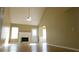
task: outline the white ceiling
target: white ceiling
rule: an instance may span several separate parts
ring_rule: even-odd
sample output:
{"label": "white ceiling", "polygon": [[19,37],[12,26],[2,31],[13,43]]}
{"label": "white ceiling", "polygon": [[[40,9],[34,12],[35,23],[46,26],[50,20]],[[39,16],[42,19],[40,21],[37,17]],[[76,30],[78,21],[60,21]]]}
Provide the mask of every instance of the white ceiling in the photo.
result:
{"label": "white ceiling", "polygon": [[38,25],[43,14],[45,9],[44,7],[31,7],[30,10],[31,15],[30,13],[32,19],[33,20],[29,22],[25,19],[27,18],[27,13],[28,7],[14,7],[10,8],[10,15],[11,23],[20,24],[34,25]]}

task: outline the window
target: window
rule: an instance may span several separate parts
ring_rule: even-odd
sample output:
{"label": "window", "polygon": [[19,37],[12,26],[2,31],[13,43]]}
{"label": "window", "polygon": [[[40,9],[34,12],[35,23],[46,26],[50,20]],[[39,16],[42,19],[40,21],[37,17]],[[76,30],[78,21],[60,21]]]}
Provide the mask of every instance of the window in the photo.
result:
{"label": "window", "polygon": [[19,30],[18,27],[12,27],[11,35],[11,39],[18,39],[18,34]]}
{"label": "window", "polygon": [[10,28],[8,27],[2,27],[2,33],[1,38],[4,40],[9,39]]}
{"label": "window", "polygon": [[46,29],[43,29],[43,39],[46,39]]}
{"label": "window", "polygon": [[32,28],[32,43],[34,43],[38,41],[37,38],[37,28]]}
{"label": "window", "polygon": [[3,27],[2,26],[2,30],[1,39],[4,40],[5,40],[5,45],[7,45],[9,40],[10,28],[11,27],[5,27],[7,26]]}
{"label": "window", "polygon": [[37,36],[37,29],[35,28],[33,29],[32,30],[32,34],[33,36]]}
{"label": "window", "polygon": [[43,36],[42,35],[43,43],[46,43],[46,26],[43,26],[42,29],[42,34]]}

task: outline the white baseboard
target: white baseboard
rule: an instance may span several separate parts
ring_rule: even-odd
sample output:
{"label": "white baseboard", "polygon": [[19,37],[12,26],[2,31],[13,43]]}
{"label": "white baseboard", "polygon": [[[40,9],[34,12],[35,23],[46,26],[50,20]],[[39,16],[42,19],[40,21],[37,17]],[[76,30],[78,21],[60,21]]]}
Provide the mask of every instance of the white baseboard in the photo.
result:
{"label": "white baseboard", "polygon": [[46,43],[48,44],[46,45],[54,46],[67,49],[77,51],[79,52],[79,49],[67,47],[65,46],[55,45]]}

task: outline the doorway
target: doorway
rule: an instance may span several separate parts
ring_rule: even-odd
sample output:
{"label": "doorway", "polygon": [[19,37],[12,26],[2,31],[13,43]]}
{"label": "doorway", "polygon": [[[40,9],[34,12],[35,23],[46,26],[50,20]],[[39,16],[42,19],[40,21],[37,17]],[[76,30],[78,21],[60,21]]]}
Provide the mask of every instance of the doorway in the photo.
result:
{"label": "doorway", "polygon": [[41,26],[43,27],[39,27],[39,42],[42,43],[46,43],[46,26]]}

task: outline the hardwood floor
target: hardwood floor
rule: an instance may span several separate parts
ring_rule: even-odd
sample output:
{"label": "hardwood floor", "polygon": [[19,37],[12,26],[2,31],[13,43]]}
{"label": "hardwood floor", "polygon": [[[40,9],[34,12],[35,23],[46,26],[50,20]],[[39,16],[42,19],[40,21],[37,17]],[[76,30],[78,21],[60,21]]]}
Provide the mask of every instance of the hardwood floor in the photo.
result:
{"label": "hardwood floor", "polygon": [[1,46],[0,48],[0,52],[77,52],[75,51],[62,48],[59,48],[57,47],[44,44],[36,44],[34,43],[30,44],[24,43],[20,43],[22,44],[10,44],[6,46]]}

